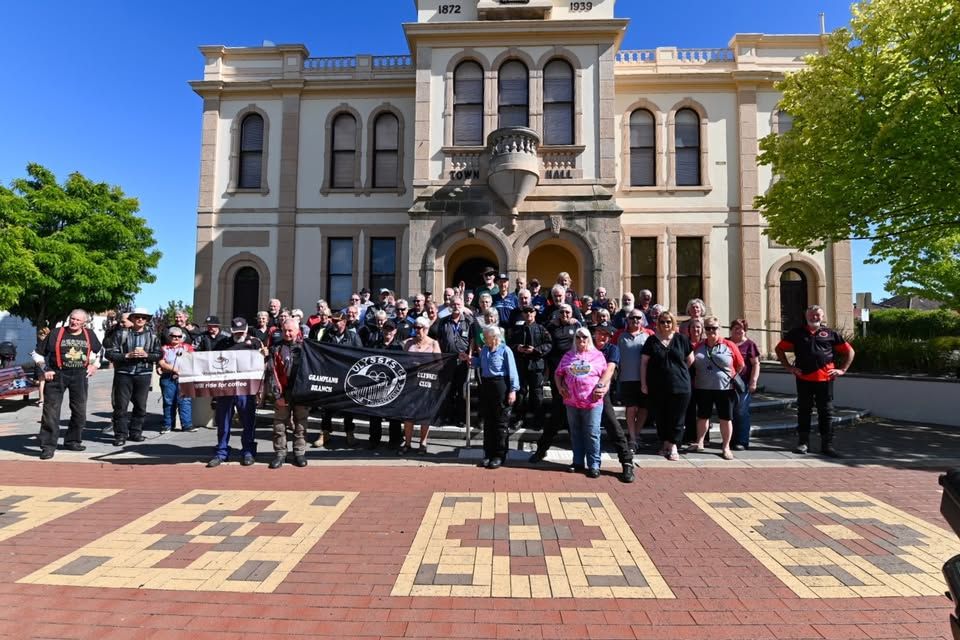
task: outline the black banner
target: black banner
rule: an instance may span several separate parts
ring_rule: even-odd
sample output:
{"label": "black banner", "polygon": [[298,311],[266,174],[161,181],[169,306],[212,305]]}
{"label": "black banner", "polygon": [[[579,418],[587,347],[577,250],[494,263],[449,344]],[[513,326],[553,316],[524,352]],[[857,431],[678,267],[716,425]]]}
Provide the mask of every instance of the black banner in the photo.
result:
{"label": "black banner", "polygon": [[449,392],[457,359],[455,355],[403,352],[347,347],[304,340],[302,361],[292,388],[294,403],[316,405],[335,412],[340,411],[367,416],[376,416],[421,422],[433,422]]}

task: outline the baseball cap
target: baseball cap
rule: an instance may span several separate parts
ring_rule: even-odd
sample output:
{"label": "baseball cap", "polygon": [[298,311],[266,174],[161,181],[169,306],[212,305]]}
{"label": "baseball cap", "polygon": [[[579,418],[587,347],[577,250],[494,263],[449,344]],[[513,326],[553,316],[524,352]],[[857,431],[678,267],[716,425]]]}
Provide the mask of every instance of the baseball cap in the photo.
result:
{"label": "baseball cap", "polygon": [[388,320],[384,324],[382,328],[383,332],[396,331],[398,327],[392,321]]}
{"label": "baseball cap", "polygon": [[371,293],[369,289],[365,287],[363,288],[361,288],[359,292],[361,294],[369,294]]}
{"label": "baseball cap", "polygon": [[616,330],[613,325],[605,321],[598,324],[594,327],[594,333],[602,331],[612,335]]}
{"label": "baseball cap", "polygon": [[231,322],[231,333],[239,333],[246,332],[248,327],[248,323],[245,319],[241,317],[236,317]]}
{"label": "baseball cap", "polygon": [[530,305],[526,305],[526,306],[521,307],[520,311],[524,313],[532,312],[536,311],[535,307],[534,307]]}
{"label": "baseball cap", "polygon": [[218,317],[214,315],[206,316],[205,323],[208,326],[220,326],[220,321]]}
{"label": "baseball cap", "polygon": [[509,280],[508,274],[500,273],[497,279],[502,281],[505,280]]}
{"label": "baseball cap", "polygon": [[386,288],[382,288],[378,291],[381,296],[386,293],[386,294],[390,294],[392,292],[388,289]]}

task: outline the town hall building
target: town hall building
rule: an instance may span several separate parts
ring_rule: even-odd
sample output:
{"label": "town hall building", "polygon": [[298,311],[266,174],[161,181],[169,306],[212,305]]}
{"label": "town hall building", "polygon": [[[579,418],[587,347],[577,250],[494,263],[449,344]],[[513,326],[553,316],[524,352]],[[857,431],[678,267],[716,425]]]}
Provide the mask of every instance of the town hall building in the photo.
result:
{"label": "town hall building", "polygon": [[402,295],[431,291],[438,300],[444,287],[463,281],[474,285],[483,267],[551,285],[560,271],[570,272],[576,292],[589,293],[604,285],[612,296],[650,288],[657,302],[683,315],[687,300],[701,297],[722,322],[746,316],[754,339],[769,353],[781,331],[800,321],[807,304],[822,304],[832,326],[852,328],[850,244],[837,243],[814,255],[776,244],[764,234],[765,220],[752,203],[774,180],[769,167],[757,166],[758,139],[791,126],[790,116],[779,109],[774,83],[824,46],[822,35],[736,34],[725,48],[620,50],[630,20],[614,17],[614,0],[416,0],[416,22],[403,24],[410,54],[312,58],[303,44],[250,47],[203,46],[204,78],[190,84],[204,100],[194,308],[197,315],[249,316],[273,297],[311,312],[320,297],[338,309],[360,287],[393,289]]}

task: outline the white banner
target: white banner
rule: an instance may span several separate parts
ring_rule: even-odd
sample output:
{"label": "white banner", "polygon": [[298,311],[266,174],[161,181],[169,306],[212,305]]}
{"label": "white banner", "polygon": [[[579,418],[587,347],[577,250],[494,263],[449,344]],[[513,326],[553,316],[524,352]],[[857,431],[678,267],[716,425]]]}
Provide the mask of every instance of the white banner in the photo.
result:
{"label": "white banner", "polygon": [[196,397],[253,395],[260,391],[263,380],[265,365],[264,356],[257,350],[232,350],[228,351],[194,352],[184,354],[179,361],[179,386],[182,393],[187,396]]}

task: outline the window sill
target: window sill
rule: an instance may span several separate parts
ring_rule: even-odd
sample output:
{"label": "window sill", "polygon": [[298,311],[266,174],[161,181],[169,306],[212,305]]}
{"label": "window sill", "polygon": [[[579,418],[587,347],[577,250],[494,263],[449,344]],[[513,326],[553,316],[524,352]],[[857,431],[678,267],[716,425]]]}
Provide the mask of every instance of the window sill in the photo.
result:
{"label": "window sill", "polygon": [[630,186],[624,187],[620,190],[625,193],[634,193],[639,194],[648,193],[657,194],[690,193],[706,195],[712,191],[712,186],[708,185],[692,186]]}
{"label": "window sill", "polygon": [[320,190],[320,194],[323,195],[352,194],[357,196],[362,195],[363,189],[359,187],[354,187],[350,188],[325,188]]}
{"label": "window sill", "polygon": [[226,194],[231,196],[236,195],[259,195],[264,196],[269,194],[269,189],[263,188],[233,188],[227,190]]}
{"label": "window sill", "polygon": [[542,144],[537,148],[541,154],[556,154],[560,153],[569,154],[574,154],[579,155],[586,149],[585,145],[552,145]]}
{"label": "window sill", "polygon": [[381,194],[392,195],[403,195],[406,191],[405,187],[401,186],[396,187],[371,187],[363,190],[363,194],[368,196]]}

